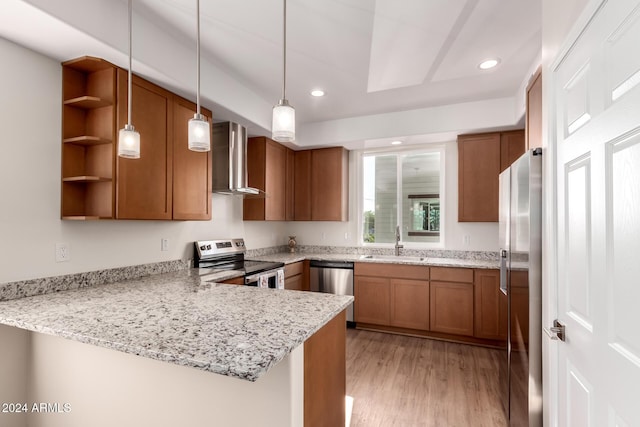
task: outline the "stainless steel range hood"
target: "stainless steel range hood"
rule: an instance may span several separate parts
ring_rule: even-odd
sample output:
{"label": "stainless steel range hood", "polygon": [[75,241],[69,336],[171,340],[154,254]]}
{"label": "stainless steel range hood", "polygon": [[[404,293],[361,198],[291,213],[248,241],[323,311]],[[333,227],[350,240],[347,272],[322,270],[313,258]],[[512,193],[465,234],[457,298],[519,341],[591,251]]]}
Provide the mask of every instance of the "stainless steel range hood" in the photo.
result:
{"label": "stainless steel range hood", "polygon": [[246,166],[247,162],[247,133],[246,128],[236,123],[231,122],[213,123],[212,135],[213,177],[212,192],[217,193],[231,195],[258,195],[263,192],[257,189],[248,186],[247,170]]}

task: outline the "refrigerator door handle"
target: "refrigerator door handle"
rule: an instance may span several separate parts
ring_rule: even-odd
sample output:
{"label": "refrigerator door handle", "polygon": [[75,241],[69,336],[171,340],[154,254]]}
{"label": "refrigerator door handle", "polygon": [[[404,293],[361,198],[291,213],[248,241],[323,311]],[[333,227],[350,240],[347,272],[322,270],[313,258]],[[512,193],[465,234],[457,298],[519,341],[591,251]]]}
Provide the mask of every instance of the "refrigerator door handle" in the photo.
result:
{"label": "refrigerator door handle", "polygon": [[507,251],[503,249],[500,252],[500,291],[505,295],[507,295]]}

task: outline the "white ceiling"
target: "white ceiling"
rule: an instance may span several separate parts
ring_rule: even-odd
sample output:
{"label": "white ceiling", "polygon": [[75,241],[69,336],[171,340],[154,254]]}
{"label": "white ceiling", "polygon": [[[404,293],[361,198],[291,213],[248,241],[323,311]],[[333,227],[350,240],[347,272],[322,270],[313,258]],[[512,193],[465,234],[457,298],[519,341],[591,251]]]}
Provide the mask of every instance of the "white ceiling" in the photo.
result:
{"label": "white ceiling", "polygon": [[[296,110],[299,125],[363,116],[516,96],[540,54],[541,44],[541,0],[288,0],[287,35],[287,97]],[[282,72],[282,0],[201,0],[201,33],[203,61],[214,65],[243,86],[260,101],[259,109],[276,103],[281,96]],[[58,31],[59,38],[52,42],[51,36],[38,38],[38,31],[22,22],[8,29],[0,25],[0,35],[26,45],[60,60],[68,59],[71,52],[86,50],[92,43],[117,49],[118,53],[107,59],[121,66],[126,49],[126,0],[100,0],[104,21],[115,22],[109,14],[124,14],[121,22],[111,26],[111,31],[93,32],[86,28],[79,30],[92,36],[83,39],[72,31]],[[147,27],[135,23],[147,19],[184,49],[193,46],[189,55],[195,57],[195,0],[134,0],[134,59],[144,65],[147,52],[135,53],[136,40]],[[4,0],[8,12],[34,5],[38,8],[64,8],[68,3],[69,14],[90,13],[89,3],[78,0]],[[192,97],[194,85],[180,85],[176,76],[147,60],[148,68],[139,67],[138,72]],[[219,119],[250,116],[234,105],[206,105],[213,108]],[[38,15],[39,25],[46,25],[47,18],[76,25],[67,12],[55,14]],[[499,57],[501,62],[494,70],[482,71],[477,66],[483,59]],[[206,80],[219,78],[205,68],[202,77],[203,91],[217,83]],[[161,46],[168,61],[186,53],[172,51],[173,46]],[[220,102],[214,90],[203,94],[204,101]],[[327,94],[322,98],[312,98],[309,91],[321,87]],[[190,82],[196,76],[188,73],[181,77]],[[109,2],[115,7],[110,11],[103,6]],[[257,126],[265,128],[266,119]]]}

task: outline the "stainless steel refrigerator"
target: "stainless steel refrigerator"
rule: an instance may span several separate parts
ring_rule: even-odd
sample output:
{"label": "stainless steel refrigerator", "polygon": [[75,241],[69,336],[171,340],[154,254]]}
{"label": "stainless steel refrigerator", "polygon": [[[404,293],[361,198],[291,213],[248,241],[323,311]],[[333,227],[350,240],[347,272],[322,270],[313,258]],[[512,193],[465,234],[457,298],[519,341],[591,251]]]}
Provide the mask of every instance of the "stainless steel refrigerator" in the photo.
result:
{"label": "stainless steel refrigerator", "polygon": [[511,426],[522,426],[535,427],[542,426],[542,314],[541,295],[542,261],[541,253],[542,241],[541,219],[542,215],[542,150],[529,150],[499,176],[500,206],[499,210],[500,268],[500,287],[507,299],[507,350],[502,355],[500,377],[504,407]]}

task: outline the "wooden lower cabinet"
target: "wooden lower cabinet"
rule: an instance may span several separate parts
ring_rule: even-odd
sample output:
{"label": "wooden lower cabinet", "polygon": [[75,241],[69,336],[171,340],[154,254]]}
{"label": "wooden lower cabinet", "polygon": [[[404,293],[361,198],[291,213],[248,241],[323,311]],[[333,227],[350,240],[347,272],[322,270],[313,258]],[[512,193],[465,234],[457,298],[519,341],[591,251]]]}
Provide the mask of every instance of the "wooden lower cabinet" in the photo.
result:
{"label": "wooden lower cabinet", "polygon": [[507,335],[507,296],[500,291],[500,274],[499,270],[494,270],[476,269],[474,272],[474,313],[475,317],[474,328],[474,337],[481,338],[506,341]]}
{"label": "wooden lower cabinet", "polygon": [[472,283],[444,282],[430,281],[430,330],[432,331],[458,335],[472,336],[474,332],[473,310],[474,296]]}
{"label": "wooden lower cabinet", "polygon": [[393,326],[421,330],[429,330],[429,282],[425,281],[398,279],[389,279],[390,285],[390,325]]}
{"label": "wooden lower cabinet", "polygon": [[345,425],[346,368],[346,311],[343,311],[304,342],[304,427],[332,427]]}
{"label": "wooden lower cabinet", "polygon": [[300,261],[295,263],[285,265],[285,289],[294,290],[305,290],[304,283],[304,262]]}
{"label": "wooden lower cabinet", "polygon": [[473,336],[474,332],[474,290],[473,285],[474,273],[473,269],[460,268],[431,267],[430,296],[430,327],[432,331],[456,335]]}
{"label": "wooden lower cabinet", "polygon": [[366,263],[355,263],[355,323],[363,323],[372,325],[387,326],[425,331],[429,330],[429,268],[423,266]]}
{"label": "wooden lower cabinet", "polygon": [[356,275],[354,284],[355,308],[354,318],[356,323],[365,323],[377,325],[390,325],[390,287],[388,278],[372,277],[357,277]]}

